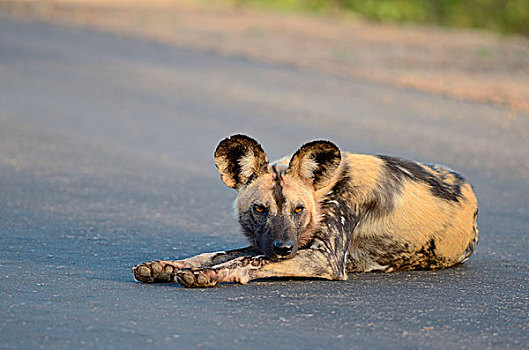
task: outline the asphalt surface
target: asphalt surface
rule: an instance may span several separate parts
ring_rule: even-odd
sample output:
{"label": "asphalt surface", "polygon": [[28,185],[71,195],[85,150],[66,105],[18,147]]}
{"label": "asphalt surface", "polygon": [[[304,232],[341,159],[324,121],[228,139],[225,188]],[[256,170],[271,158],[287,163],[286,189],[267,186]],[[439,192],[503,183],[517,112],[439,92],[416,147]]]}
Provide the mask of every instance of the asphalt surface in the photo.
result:
{"label": "asphalt surface", "polygon": [[[529,204],[529,116],[494,107],[299,70],[288,66],[273,66],[233,57],[85,30],[76,30],[0,17],[0,348],[37,349],[127,348],[131,349],[203,348],[208,349],[433,348],[500,349],[529,347]],[[480,243],[476,253],[462,266],[440,271],[355,274],[346,283],[315,280],[284,280],[253,282],[245,286],[228,284],[212,289],[183,289],[176,284],[150,285],[133,282],[130,267],[140,262],[161,258],[183,258],[197,253],[244,246],[245,242],[231,213],[235,193],[222,184],[214,167],[212,153],[219,140],[236,132],[248,133],[260,141],[272,159],[293,152],[301,143],[318,138],[334,140],[343,150],[404,156],[423,161],[444,163],[468,176],[480,198]]]}

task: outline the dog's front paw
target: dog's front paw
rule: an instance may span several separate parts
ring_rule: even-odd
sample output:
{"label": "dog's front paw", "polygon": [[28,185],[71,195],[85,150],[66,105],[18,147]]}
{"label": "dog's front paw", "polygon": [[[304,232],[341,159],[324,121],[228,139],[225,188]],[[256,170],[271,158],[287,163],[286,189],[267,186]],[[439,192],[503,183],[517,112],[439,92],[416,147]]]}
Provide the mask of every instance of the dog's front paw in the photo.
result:
{"label": "dog's front paw", "polygon": [[215,270],[208,268],[185,268],[177,271],[176,274],[177,280],[182,286],[190,288],[193,287],[214,287],[217,283],[216,274]]}
{"label": "dog's front paw", "polygon": [[180,268],[185,266],[178,266],[177,262],[172,262],[172,263],[161,261],[153,261],[137,265],[133,269],[135,279],[141,282],[146,283],[166,283],[175,282],[175,272]]}

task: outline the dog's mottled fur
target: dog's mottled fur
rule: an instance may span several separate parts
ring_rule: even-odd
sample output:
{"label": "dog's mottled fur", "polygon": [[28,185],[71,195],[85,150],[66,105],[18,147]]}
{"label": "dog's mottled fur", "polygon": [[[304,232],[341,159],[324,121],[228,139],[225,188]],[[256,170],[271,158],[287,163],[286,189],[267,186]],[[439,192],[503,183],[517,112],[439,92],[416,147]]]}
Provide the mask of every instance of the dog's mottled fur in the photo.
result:
{"label": "dog's mottled fur", "polygon": [[348,272],[358,272],[445,268],[466,261],[473,252],[478,242],[477,216],[478,212],[477,199],[470,184],[459,174],[444,166],[419,163],[394,157],[354,154],[340,151],[332,142],[316,141],[305,144],[294,155],[269,164],[262,148],[255,140],[243,135],[235,135],[219,143],[215,153],[215,162],[224,183],[237,191],[236,212],[244,233],[250,242],[250,247],[226,252],[207,253],[179,261],[156,261],[139,265],[134,268],[135,279],[144,282],[168,282],[176,280],[186,287],[204,287],[223,282],[245,283],[254,279],[270,277],[316,277],[334,280],[346,280]]}

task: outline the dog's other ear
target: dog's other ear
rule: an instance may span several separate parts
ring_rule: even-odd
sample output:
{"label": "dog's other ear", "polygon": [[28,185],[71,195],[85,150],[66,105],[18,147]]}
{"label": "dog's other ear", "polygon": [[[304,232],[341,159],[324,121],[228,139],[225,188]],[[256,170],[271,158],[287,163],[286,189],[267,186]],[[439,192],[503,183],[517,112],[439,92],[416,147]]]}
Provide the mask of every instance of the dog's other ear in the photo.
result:
{"label": "dog's other ear", "polygon": [[326,186],[334,174],[341,162],[341,153],[338,147],[330,141],[313,141],[302,146],[292,157],[290,161],[287,173],[300,177],[306,181],[311,182],[316,190]]}
{"label": "dog's other ear", "polygon": [[234,135],[221,141],[217,147],[214,155],[216,167],[221,175],[222,181],[229,187],[239,190],[240,187],[247,184],[256,177],[268,171],[268,161],[265,153],[257,141],[245,135]]}

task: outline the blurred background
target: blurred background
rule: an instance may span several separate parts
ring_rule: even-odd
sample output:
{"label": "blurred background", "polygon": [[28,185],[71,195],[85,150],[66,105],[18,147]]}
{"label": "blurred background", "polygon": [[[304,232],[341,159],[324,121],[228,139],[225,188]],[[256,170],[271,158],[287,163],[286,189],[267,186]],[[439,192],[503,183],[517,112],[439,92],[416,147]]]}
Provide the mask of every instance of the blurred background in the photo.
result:
{"label": "blurred background", "polygon": [[401,0],[257,0],[237,0],[236,4],[257,4],[261,6],[274,9],[294,11],[299,10],[319,12],[347,12],[357,14],[365,18],[383,22],[408,23],[416,23],[457,28],[475,28],[486,29],[506,33],[515,33],[529,36],[529,2],[522,0],[417,0],[413,1]]}
{"label": "blurred background", "polygon": [[139,36],[172,44],[191,46],[226,53],[246,56],[259,61],[286,64],[320,71],[361,78],[459,98],[508,106],[514,110],[529,111],[529,1],[525,0],[364,0],[222,0],[212,1],[190,0],[153,0],[149,1],[127,0],[1,0],[0,9],[14,16],[39,19],[70,26],[98,28],[122,34]]}

